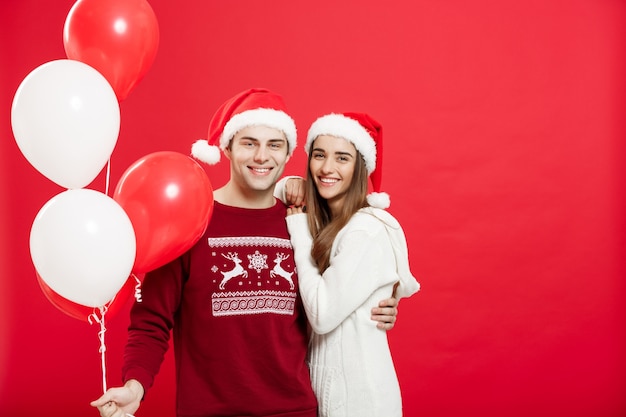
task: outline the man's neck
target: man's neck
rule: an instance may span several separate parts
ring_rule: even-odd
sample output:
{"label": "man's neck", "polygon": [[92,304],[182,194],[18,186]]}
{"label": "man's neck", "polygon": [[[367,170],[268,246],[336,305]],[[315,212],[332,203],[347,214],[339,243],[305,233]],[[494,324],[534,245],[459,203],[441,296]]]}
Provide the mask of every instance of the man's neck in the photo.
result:
{"label": "man's neck", "polygon": [[243,190],[235,185],[233,182],[228,182],[226,185],[214,191],[213,195],[214,200],[222,204],[234,207],[256,209],[261,209],[273,207],[276,203],[276,199],[273,195],[273,189],[260,191],[254,190]]}

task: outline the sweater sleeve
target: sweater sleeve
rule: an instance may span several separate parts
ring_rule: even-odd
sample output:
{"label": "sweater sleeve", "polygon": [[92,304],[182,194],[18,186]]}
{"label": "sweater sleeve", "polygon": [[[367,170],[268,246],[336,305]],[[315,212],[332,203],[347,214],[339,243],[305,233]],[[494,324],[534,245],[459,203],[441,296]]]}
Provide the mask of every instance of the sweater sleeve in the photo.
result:
{"label": "sweater sleeve", "polygon": [[306,222],[306,214],[287,216],[287,221],[294,249],[301,295],[308,319],[314,331],[319,334],[327,333],[333,330],[369,298],[377,289],[397,280],[397,275],[390,272],[389,263],[393,263],[389,242],[385,228],[380,222],[376,221],[374,228],[362,227],[350,228],[340,233],[329,267],[321,275],[310,254],[312,241]]}
{"label": "sweater sleeve", "polygon": [[141,383],[146,393],[153,384],[154,379],[159,370],[165,354],[169,347],[170,332],[174,325],[174,317],[179,306],[182,287],[182,257],[146,274],[142,284],[142,302],[135,301],[131,309],[130,322],[128,330],[128,340],[125,348],[122,375],[124,383],[130,379],[135,379]]}

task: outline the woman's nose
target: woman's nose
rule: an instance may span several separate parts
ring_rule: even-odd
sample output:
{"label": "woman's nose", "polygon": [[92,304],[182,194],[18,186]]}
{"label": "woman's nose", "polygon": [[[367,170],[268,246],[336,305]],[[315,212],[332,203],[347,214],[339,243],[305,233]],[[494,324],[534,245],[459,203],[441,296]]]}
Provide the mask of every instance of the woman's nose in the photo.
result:
{"label": "woman's nose", "polygon": [[330,173],[334,171],[334,163],[331,158],[326,158],[323,163],[321,167],[323,173]]}

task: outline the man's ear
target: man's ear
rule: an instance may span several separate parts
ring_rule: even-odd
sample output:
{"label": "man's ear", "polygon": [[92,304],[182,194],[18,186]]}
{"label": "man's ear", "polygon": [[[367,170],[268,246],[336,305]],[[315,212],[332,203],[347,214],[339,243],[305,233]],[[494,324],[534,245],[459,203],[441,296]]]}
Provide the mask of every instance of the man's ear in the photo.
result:
{"label": "man's ear", "polygon": [[231,155],[231,144],[230,144],[222,150],[227,159],[232,160]]}

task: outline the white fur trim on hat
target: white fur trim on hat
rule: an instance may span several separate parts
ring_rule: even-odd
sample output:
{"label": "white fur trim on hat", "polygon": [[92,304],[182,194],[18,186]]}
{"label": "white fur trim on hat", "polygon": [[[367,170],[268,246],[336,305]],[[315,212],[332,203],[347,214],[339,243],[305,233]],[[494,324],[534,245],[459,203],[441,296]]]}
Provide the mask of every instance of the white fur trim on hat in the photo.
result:
{"label": "white fur trim on hat", "polygon": [[367,201],[369,205],[376,208],[385,209],[390,206],[390,196],[385,192],[373,192],[367,195]]}
{"label": "white fur trim on hat", "polygon": [[279,130],[285,134],[289,147],[289,155],[291,155],[296,147],[297,143],[297,134],[295,122],[291,117],[284,112],[279,110],[264,108],[258,108],[256,109],[248,110],[234,115],[225,125],[220,140],[219,145],[222,150],[228,147],[230,140],[241,130],[250,126],[265,126]]}
{"label": "white fur trim on hat", "polygon": [[220,149],[215,146],[209,145],[208,141],[203,139],[199,139],[192,145],[191,152],[192,156],[197,159],[203,162],[211,165],[215,164],[220,161]]}
{"label": "white fur trim on hat", "polygon": [[313,141],[320,135],[329,135],[343,138],[351,142],[364,158],[367,171],[369,175],[376,167],[376,146],[374,140],[363,126],[359,122],[355,120],[340,114],[330,114],[318,118],[311,126],[308,132],[305,150],[308,154]]}

